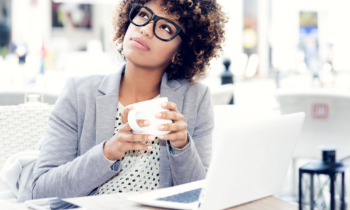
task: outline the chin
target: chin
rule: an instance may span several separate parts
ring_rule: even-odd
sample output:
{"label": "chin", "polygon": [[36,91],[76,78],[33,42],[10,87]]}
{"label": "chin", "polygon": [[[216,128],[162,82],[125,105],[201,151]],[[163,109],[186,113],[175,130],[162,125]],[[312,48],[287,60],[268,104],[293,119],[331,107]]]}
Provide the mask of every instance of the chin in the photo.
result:
{"label": "chin", "polygon": [[165,65],[164,63],[156,63],[157,60],[159,62],[161,58],[158,56],[151,57],[152,54],[149,51],[145,53],[141,50],[136,48],[133,46],[128,46],[126,45],[124,49],[124,55],[127,60],[137,66],[140,66],[148,68],[158,68]]}
{"label": "chin", "polygon": [[124,54],[127,60],[137,66],[142,66],[146,67],[152,66],[154,65],[154,61],[155,59],[149,57],[143,54],[142,54],[136,50],[132,50],[128,49],[129,50],[124,50]]}
{"label": "chin", "polygon": [[125,51],[124,54],[125,56],[128,61],[134,63],[134,64],[139,66],[142,65],[146,64],[146,60],[148,60],[143,56],[136,52],[131,51],[131,52],[126,53]]}

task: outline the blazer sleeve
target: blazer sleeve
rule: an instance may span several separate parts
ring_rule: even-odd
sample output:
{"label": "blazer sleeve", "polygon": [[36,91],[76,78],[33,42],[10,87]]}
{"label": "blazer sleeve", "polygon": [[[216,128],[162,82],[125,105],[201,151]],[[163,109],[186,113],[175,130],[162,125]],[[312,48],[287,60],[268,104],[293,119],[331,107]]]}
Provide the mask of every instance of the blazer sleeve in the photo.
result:
{"label": "blazer sleeve", "polygon": [[[78,121],[78,112],[76,92],[74,84],[74,80],[70,78],[60,96],[51,114],[49,119],[47,131],[45,135],[40,153],[33,174],[33,183],[30,191],[32,197],[28,199],[36,199],[50,197],[56,197],[63,198],[83,196],[87,195],[117,173],[120,169],[120,160],[118,165],[113,171],[103,153],[103,146],[104,142],[91,148],[85,154],[78,156],[78,149],[79,141],[84,141],[79,138],[78,132],[79,128]],[[28,198],[20,198],[17,202],[22,202]]]}
{"label": "blazer sleeve", "polygon": [[170,152],[171,148],[170,142],[167,140],[167,147],[170,165],[171,172],[173,180],[173,185],[178,185],[200,180],[204,179],[210,163],[212,152],[212,134],[214,127],[214,113],[209,88],[207,88],[201,102],[199,103],[195,128],[192,137],[188,132],[189,147],[180,153],[175,155]]}

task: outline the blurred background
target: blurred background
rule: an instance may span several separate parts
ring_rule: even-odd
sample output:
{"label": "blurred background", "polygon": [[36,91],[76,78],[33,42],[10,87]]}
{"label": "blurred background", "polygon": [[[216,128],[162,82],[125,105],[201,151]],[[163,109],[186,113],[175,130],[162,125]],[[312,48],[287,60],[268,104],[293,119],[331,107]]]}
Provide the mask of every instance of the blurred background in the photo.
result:
{"label": "blurred background", "polygon": [[[350,0],[345,0],[218,0],[230,17],[227,27],[227,37],[223,55],[218,59],[212,61],[206,76],[202,81],[210,87],[214,105],[233,104],[239,109],[240,117],[232,116],[232,121],[241,122],[261,117],[304,111],[307,115],[306,119],[284,189],[279,195],[286,199],[296,201],[297,189],[297,168],[307,161],[313,159],[320,159],[321,153],[316,147],[321,144],[333,144],[340,145],[339,158],[350,155],[350,107],[350,23]],[[114,72],[124,63],[115,52],[115,47],[112,41],[112,10],[119,0],[0,0],[0,106],[17,105],[30,100],[38,100],[50,104],[54,104],[68,77],[92,74],[106,74]],[[25,96],[30,93],[38,94],[29,99]]]}

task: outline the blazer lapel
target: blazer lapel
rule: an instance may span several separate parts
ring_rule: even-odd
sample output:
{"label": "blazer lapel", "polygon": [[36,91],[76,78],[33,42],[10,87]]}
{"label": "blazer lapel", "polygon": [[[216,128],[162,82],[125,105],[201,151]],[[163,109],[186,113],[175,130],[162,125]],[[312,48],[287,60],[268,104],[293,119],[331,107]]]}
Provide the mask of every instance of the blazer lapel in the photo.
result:
{"label": "blazer lapel", "polygon": [[[181,87],[181,85],[178,81],[174,80],[172,80],[168,81],[167,77],[167,73],[164,73],[164,74],[162,78],[160,92],[161,97],[168,97],[168,101],[171,102],[175,103],[179,112],[182,113],[183,107],[183,103],[184,97],[180,94],[175,91],[177,89]],[[170,167],[168,154],[166,146],[167,145],[165,140],[160,140],[160,170],[160,184],[159,182],[160,188],[163,188],[173,186],[172,176]]]}
{"label": "blazer lapel", "polygon": [[100,96],[96,98],[96,144],[100,144],[102,142],[106,140],[109,140],[113,135],[114,131],[114,127],[115,121],[118,102],[118,95],[103,95],[105,96]]}
{"label": "blazer lapel", "polygon": [[178,81],[174,80],[172,80],[168,81],[167,77],[167,73],[164,73],[161,84],[160,93],[161,97],[168,97],[168,101],[171,102],[175,103],[179,112],[182,113],[183,107],[183,102],[184,98],[182,94],[177,93],[175,90],[181,87],[181,85]]}
{"label": "blazer lapel", "polygon": [[96,97],[96,144],[99,144],[104,141],[109,139],[113,136],[114,130],[114,126],[115,122],[119,96],[119,91],[121,75],[125,67],[125,63],[117,73],[108,75],[104,78],[100,85],[98,89],[103,95]]}

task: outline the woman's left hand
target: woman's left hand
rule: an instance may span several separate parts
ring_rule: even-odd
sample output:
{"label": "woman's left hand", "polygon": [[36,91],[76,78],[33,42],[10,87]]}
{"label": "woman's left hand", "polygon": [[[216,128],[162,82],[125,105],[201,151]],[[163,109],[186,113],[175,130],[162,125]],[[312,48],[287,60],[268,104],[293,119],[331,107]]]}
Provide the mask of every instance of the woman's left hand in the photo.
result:
{"label": "woman's left hand", "polygon": [[177,107],[175,103],[171,102],[165,102],[161,104],[164,109],[168,109],[171,111],[159,112],[161,113],[156,113],[156,117],[160,119],[166,119],[174,121],[172,122],[174,123],[167,124],[163,124],[158,126],[158,129],[162,131],[172,131],[168,134],[163,136],[159,136],[159,138],[165,140],[169,140],[172,147],[175,148],[179,148],[179,149],[183,148],[188,144],[187,131],[187,125],[185,121],[185,117],[177,110]]}

